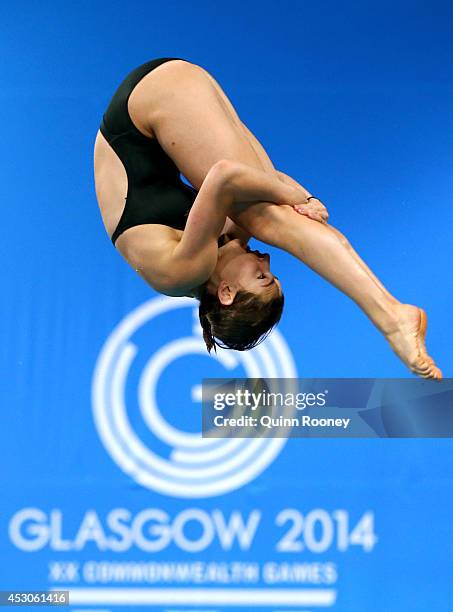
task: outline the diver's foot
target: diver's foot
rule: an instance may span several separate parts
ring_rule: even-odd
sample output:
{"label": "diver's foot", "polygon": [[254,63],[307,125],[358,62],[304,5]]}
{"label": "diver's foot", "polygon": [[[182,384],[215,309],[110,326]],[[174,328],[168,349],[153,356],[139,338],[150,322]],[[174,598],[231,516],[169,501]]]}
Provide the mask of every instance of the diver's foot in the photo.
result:
{"label": "diver's foot", "polygon": [[399,304],[397,307],[397,322],[394,329],[385,335],[393,350],[408,367],[417,375],[425,378],[442,379],[442,372],[435,364],[433,359],[428,355],[425,344],[425,340],[427,325],[427,317],[425,312],[418,307],[406,304]]}

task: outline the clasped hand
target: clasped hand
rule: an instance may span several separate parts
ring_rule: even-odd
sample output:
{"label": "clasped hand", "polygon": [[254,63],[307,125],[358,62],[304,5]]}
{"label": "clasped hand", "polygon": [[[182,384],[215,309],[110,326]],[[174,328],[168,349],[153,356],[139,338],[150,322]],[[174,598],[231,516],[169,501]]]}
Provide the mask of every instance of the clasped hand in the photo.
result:
{"label": "clasped hand", "polygon": [[310,196],[310,199],[305,201],[305,203],[298,203],[293,206],[293,208],[297,213],[308,217],[316,221],[326,224],[329,218],[329,214],[326,208],[322,202],[318,199]]}

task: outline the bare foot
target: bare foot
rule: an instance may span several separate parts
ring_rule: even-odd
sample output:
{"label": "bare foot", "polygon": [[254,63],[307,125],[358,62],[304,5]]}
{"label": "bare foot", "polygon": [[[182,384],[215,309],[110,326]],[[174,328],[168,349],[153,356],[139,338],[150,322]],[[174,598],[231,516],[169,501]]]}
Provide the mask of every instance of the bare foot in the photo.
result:
{"label": "bare foot", "polygon": [[396,329],[386,334],[385,335],[393,350],[408,367],[417,375],[425,378],[442,379],[442,372],[435,364],[433,359],[428,355],[425,344],[425,338],[427,326],[427,317],[425,312],[418,307],[406,304],[399,304],[397,308],[398,321],[396,325]]}

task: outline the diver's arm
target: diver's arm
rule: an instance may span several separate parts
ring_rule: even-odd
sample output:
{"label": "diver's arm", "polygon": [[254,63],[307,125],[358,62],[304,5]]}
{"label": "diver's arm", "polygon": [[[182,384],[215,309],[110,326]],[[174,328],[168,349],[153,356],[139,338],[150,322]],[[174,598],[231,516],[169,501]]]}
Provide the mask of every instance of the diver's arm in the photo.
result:
{"label": "diver's arm", "polygon": [[275,176],[241,163],[221,159],[210,169],[191,208],[181,240],[166,255],[165,262],[160,262],[167,272],[167,291],[185,295],[188,290],[200,285],[210,277],[217,263],[218,247],[217,241],[227,219],[236,211],[236,207],[247,208],[254,208],[254,202],[271,201],[281,204],[295,205],[304,201],[297,189],[282,182]]}
{"label": "diver's arm", "polygon": [[174,256],[179,256],[183,259],[195,256],[208,245],[214,243],[217,249],[217,240],[224,226],[227,217],[234,213],[237,206],[246,207],[253,207],[253,203],[274,202],[279,205],[285,205],[295,206],[302,205],[305,201],[299,190],[282,182],[272,175],[244,164],[227,160],[221,160],[212,167],[202,185],[189,214],[185,229],[181,240],[175,249]]}
{"label": "diver's arm", "polygon": [[306,197],[306,198],[311,197],[312,197],[312,194],[304,187],[293,178],[285,173],[281,171],[277,170],[275,170],[275,174],[276,173],[278,178],[283,182],[296,188],[302,191]]}
{"label": "diver's arm", "polygon": [[181,239],[175,243],[174,248],[168,250],[165,257],[165,261],[161,262],[167,273],[166,292],[172,295],[186,295],[192,289],[202,284],[210,277],[217,263],[218,251],[218,238],[224,227],[233,202],[233,198],[227,187],[230,176],[230,167],[221,161],[213,165],[202,184],[189,213]]}
{"label": "diver's arm", "polygon": [[[326,208],[320,200],[310,195],[308,191],[293,179],[284,173],[276,171],[270,173],[246,165],[241,163],[237,163],[230,185],[234,200],[233,213],[247,211],[248,216],[253,215],[260,217],[265,214],[268,207],[274,205],[288,205],[294,208],[296,212],[322,223],[326,223],[329,216]],[[246,225],[241,226],[250,231]]]}
{"label": "diver's arm", "polygon": [[264,171],[248,165],[238,162],[229,162],[231,165],[231,173],[228,187],[235,203],[271,202],[280,205],[284,205],[297,206],[306,203],[306,197],[304,192],[296,186],[280,180],[276,174]]}

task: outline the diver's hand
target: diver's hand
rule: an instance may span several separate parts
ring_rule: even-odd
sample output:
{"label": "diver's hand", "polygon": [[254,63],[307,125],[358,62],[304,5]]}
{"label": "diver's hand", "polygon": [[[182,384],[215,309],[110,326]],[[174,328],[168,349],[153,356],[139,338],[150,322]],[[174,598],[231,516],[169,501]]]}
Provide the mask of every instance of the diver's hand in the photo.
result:
{"label": "diver's hand", "polygon": [[326,208],[322,202],[318,199],[311,196],[309,200],[302,204],[295,204],[293,207],[295,211],[299,214],[306,216],[316,221],[326,224],[329,218],[329,214]]}

